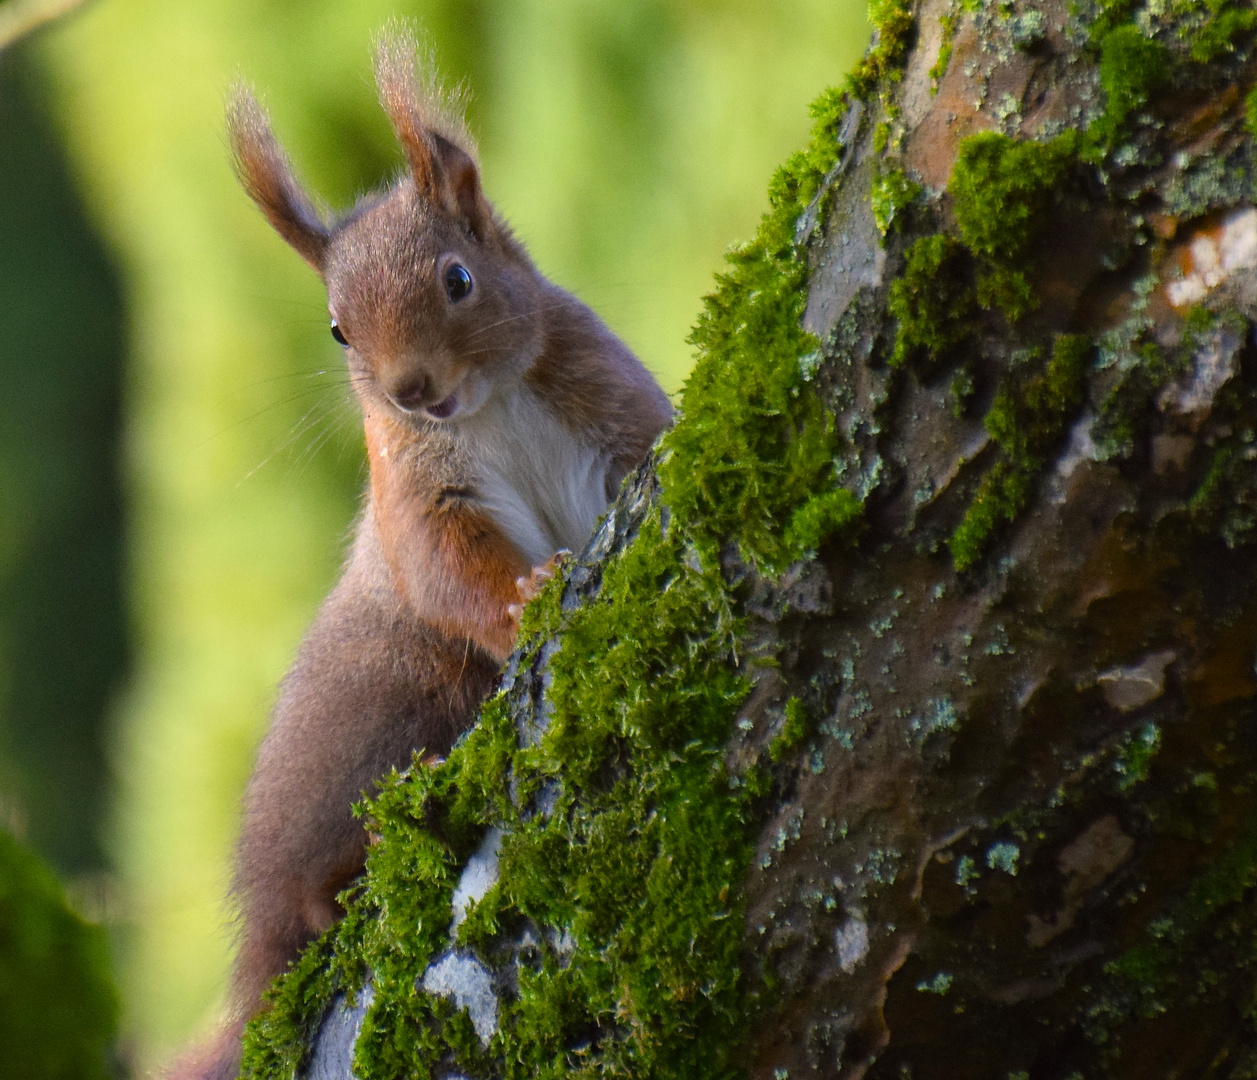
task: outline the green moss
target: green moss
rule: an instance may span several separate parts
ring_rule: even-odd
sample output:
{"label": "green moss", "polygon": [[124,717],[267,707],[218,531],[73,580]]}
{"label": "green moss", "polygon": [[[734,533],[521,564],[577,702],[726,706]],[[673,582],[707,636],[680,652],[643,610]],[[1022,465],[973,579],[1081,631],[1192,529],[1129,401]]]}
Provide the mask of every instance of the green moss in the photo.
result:
{"label": "green moss", "polygon": [[901,365],[915,353],[922,353],[930,362],[939,361],[974,333],[977,299],[969,279],[969,259],[958,241],[946,234],[940,233],[918,239],[907,251],[903,272],[891,285],[888,297],[888,311],[895,318],[897,326],[896,341],[890,361],[893,367]]}
{"label": "green moss", "polygon": [[754,241],[729,254],[730,266],[707,301],[690,340],[701,356],[686,386],[681,406],[684,419],[665,440],[659,472],[670,508],[684,520],[695,523],[694,539],[711,558],[716,540],[735,539],[746,561],[770,573],[779,572],[820,540],[824,531],[851,520],[853,510],[847,495],[838,494],[832,471],[837,439],[832,417],[813,393],[799,393],[803,383],[799,360],[817,351],[819,343],[800,326],[806,299],[806,264],[795,252],[794,225],[836,159],[837,96],[822,96],[811,147],[788,161],[770,183],[770,208]]}
{"label": "green moss", "polygon": [[1203,5],[1197,0],[1179,0],[1174,6],[1176,13],[1186,15],[1199,14],[1202,7],[1209,13],[1202,24],[1188,23],[1181,28],[1180,37],[1190,42],[1190,56],[1199,63],[1207,63],[1222,55],[1236,52],[1238,41],[1257,29],[1257,11],[1253,10],[1248,0],[1205,0]]}
{"label": "green moss", "polygon": [[1257,86],[1249,94],[1246,99],[1246,113],[1248,132],[1257,139]]}
{"label": "green moss", "polygon": [[[719,558],[733,543],[748,564],[771,577],[857,521],[860,502],[835,481],[835,425],[807,380],[821,344],[799,326],[806,297],[806,261],[795,248],[794,227],[837,158],[842,96],[830,92],[816,104],[813,143],[778,171],[756,240],[735,251],[691,338],[700,356],[682,397],[679,422],[661,444],[657,470],[665,505],[650,509],[631,543],[605,561],[597,600],[565,612],[562,580],[554,579],[525,613],[522,637],[534,657],[542,641],[557,633],[562,647],[547,659],[549,721],[543,737],[520,746],[507,692],[487,702],[477,725],[437,768],[419,764],[389,779],[365,810],[381,840],[369,850],[366,877],[347,900],[347,918],[279,983],[272,1011],[249,1026],[246,1076],[291,1076],[322,1006],[338,988],[352,992],[370,971],[375,995],[356,1049],[355,1072],[365,1080],[429,1074],[442,1061],[473,1077],[726,1077],[738,1070],[733,1056],[751,1008],[741,976],[742,886],[758,821],[756,802],[771,786],[770,751],[738,778],[725,773],[723,749],[750,683],[740,655],[744,623]],[[500,1002],[498,1033],[485,1051],[461,1011],[415,987],[430,960],[449,945],[452,891],[460,868],[491,824],[503,830],[498,883],[469,911],[457,937],[491,964],[529,927],[535,942],[514,997]],[[791,698],[774,749],[777,758],[807,733],[803,706]],[[526,812],[542,791],[551,804],[548,813]]]}
{"label": "green moss", "polygon": [[1147,779],[1149,774],[1152,760],[1159,751],[1161,744],[1161,733],[1159,727],[1149,720],[1125,738],[1114,762],[1114,769],[1119,775],[1118,788],[1124,792]]}
{"label": "green moss", "polygon": [[[1133,119],[1148,105],[1155,93],[1171,84],[1176,65],[1214,63],[1221,57],[1248,48],[1257,25],[1257,14],[1249,0],[1167,0],[1152,7],[1133,0],[1099,0],[1088,32],[1093,47],[1099,54],[1099,78],[1105,97],[1105,109],[1087,129],[1080,153],[1085,160],[1099,164],[1131,135]],[[1125,147],[1121,164],[1130,164],[1132,147]]]}
{"label": "green moss", "polygon": [[1094,1042],[1106,1042],[1110,1028],[1130,1017],[1150,1017],[1164,1011],[1166,996],[1178,989],[1190,993],[1190,987],[1180,987],[1183,972],[1197,972],[1213,927],[1219,926],[1231,962],[1239,969],[1248,969],[1255,959],[1252,935],[1243,933],[1234,914],[1247,917],[1245,901],[1257,884],[1257,818],[1250,817],[1234,841],[1193,881],[1186,893],[1146,926],[1142,940],[1105,966],[1106,984],[1097,988],[1097,1004],[1091,1009],[1084,1029]]}
{"label": "green moss", "polygon": [[977,287],[978,302],[985,308],[1001,308],[1010,320],[1017,320],[1035,305],[1028,275],[1033,246],[1046,224],[1046,211],[1059,194],[1059,187],[1073,164],[1079,140],[1072,130],[1046,142],[1018,142],[997,132],[986,132],[968,137],[962,142],[949,187],[961,240],[978,260]]}
{"label": "green moss", "polygon": [[109,978],[108,947],[104,930],[85,922],[68,908],[62,888],[49,868],[4,830],[0,832],[0,1073],[25,1080],[103,1080],[112,1074],[108,1061],[119,1005]]}
{"label": "green moss", "polygon": [[807,735],[808,727],[806,713],[802,702],[796,697],[790,697],[785,704],[783,724],[780,733],[769,743],[769,757],[775,763],[791,750],[798,746]]}
{"label": "green moss", "polygon": [[866,98],[884,78],[895,82],[902,74],[902,66],[911,43],[915,22],[912,12],[913,6],[909,0],[869,0],[869,19],[876,33],[875,42],[852,73],[848,76],[845,89],[854,98]]}
{"label": "green moss", "polygon": [[917,352],[932,362],[940,360],[974,333],[976,308],[999,309],[1013,322],[1035,307],[1030,281],[1034,246],[1047,223],[1048,214],[1077,158],[1078,135],[1071,131],[1045,142],[1019,142],[997,132],[985,132],[963,139],[949,185],[960,240],[943,233],[920,238],[907,250],[903,273],[891,285],[887,306],[897,322],[897,337],[890,363],[896,367]]}
{"label": "green moss", "polygon": [[304,1062],[307,1038],[315,1031],[327,1004],[339,985],[332,968],[332,933],[328,933],[306,950],[285,976],[269,993],[270,1009],[251,1023],[249,1037],[245,1042],[241,1075],[263,1077],[294,1076]]}
{"label": "green moss", "polygon": [[793,512],[784,533],[784,545],[789,557],[798,558],[814,552],[830,537],[837,533],[845,532],[860,519],[862,504],[855,495],[843,488],[833,488],[810,497]]}
{"label": "green moss", "polygon": [[937,92],[938,85],[949,66],[954,44],[954,38],[960,22],[961,12],[953,7],[940,15],[941,37],[940,49],[935,63],[929,71],[932,93]]}
{"label": "green moss", "polygon": [[1089,159],[1097,160],[1114,147],[1125,132],[1130,115],[1147,104],[1152,93],[1166,82],[1170,68],[1170,51],[1159,42],[1148,37],[1136,26],[1130,23],[1115,26],[1100,37],[1100,81],[1106,96],[1105,110],[1088,128],[1084,152]]}
{"label": "green moss", "polygon": [[969,403],[975,391],[975,385],[972,372],[968,365],[961,365],[956,371],[952,378],[949,388],[951,399],[950,413],[957,419],[964,417],[968,410]]}
{"label": "green moss", "polygon": [[1088,363],[1092,349],[1091,341],[1082,335],[1061,335],[1056,339],[1052,356],[1043,372],[1020,385],[1000,389],[985,419],[985,425],[1000,452],[999,458],[984,477],[968,510],[948,543],[957,571],[965,571],[977,563],[1000,523],[1013,522],[1029,500],[1048,453],[1083,400]]}
{"label": "green moss", "polygon": [[[1168,353],[1153,341],[1141,341],[1137,339],[1108,350],[1123,373],[1100,402],[1097,420],[1091,433],[1099,458],[1129,457],[1146,426],[1149,407],[1158,391],[1175,376],[1182,373],[1191,357],[1187,348]],[[1142,320],[1135,323],[1142,328]],[[1190,334],[1184,340],[1191,342]]]}
{"label": "green moss", "polygon": [[1206,306],[1199,304],[1194,304],[1183,317],[1182,327],[1184,335],[1194,340],[1198,340],[1201,336],[1209,332],[1216,324],[1216,317]]}
{"label": "green moss", "polygon": [[1257,469],[1253,468],[1257,452],[1252,443],[1250,433],[1250,443],[1231,438],[1214,450],[1206,473],[1188,501],[1189,516],[1197,530],[1206,534],[1219,536],[1231,549],[1249,543],[1257,536]]}
{"label": "green moss", "polygon": [[931,979],[918,982],[915,988],[918,992],[930,993],[942,996],[947,994],[954,980],[953,976],[946,972],[938,972]]}
{"label": "green moss", "polygon": [[1017,844],[1007,841],[1000,841],[991,845],[986,853],[985,860],[989,869],[996,869],[1015,877],[1018,872],[1018,865],[1021,853],[1020,849]]}
{"label": "green moss", "polygon": [[1100,41],[1104,35],[1118,25],[1128,20],[1142,0],[1097,0],[1094,6],[1094,17],[1089,27],[1089,37],[1093,43]]}
{"label": "green moss", "polygon": [[887,235],[898,217],[922,192],[922,186],[908,178],[902,169],[892,168],[880,174],[874,183],[870,195],[870,202],[874,218],[878,228],[883,237]]}

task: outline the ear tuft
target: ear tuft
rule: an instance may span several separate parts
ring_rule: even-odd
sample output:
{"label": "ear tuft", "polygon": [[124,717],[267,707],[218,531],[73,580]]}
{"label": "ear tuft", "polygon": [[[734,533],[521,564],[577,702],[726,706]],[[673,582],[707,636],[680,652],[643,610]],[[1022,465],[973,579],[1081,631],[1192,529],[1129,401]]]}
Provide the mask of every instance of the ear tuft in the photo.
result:
{"label": "ear tuft", "polygon": [[268,116],[245,84],[237,83],[230,92],[227,107],[227,128],[236,173],[243,187],[279,234],[317,271],[322,274],[330,233],[312,203],[295,179],[290,162],[274,136]]}
{"label": "ear tuft", "polygon": [[483,239],[492,225],[492,212],[480,189],[476,147],[463,117],[466,95],[461,87],[448,92],[436,76],[430,50],[421,47],[410,23],[393,19],[376,38],[375,73],[380,99],[405,153],[419,195],[463,220],[476,236]]}

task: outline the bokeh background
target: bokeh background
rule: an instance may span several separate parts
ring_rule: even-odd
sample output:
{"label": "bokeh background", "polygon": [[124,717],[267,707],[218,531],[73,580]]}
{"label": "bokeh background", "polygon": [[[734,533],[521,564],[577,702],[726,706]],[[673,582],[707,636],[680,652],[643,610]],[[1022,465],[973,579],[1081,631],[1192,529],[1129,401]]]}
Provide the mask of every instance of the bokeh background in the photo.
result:
{"label": "bokeh background", "polygon": [[848,70],[868,41],[863,0],[99,0],[0,55],[0,826],[52,864],[77,912],[108,927],[121,1003],[121,1067],[140,1076],[214,1017],[229,960],[226,892],[238,801],[278,681],[337,567],[363,481],[361,439],[317,280],[268,228],[233,183],[221,128],[224,88],[241,76],[258,88],[303,178],[329,206],[345,206],[400,165],[369,80],[370,35],[392,16],[413,17],[425,29],[447,80],[467,82],[487,190],[548,274],[589,301],[673,392],[689,370],[686,336],[727,245],[752,235],[772,169],[806,137],[809,101]]}

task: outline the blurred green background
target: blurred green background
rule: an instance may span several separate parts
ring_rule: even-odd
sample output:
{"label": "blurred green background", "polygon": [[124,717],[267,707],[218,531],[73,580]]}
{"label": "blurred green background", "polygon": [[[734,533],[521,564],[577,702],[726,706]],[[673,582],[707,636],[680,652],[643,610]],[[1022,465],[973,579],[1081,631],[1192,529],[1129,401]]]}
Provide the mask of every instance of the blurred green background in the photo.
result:
{"label": "blurred green background", "polygon": [[363,481],[360,438],[316,277],[269,230],[233,182],[221,129],[224,88],[241,75],[257,86],[304,180],[330,206],[344,206],[399,166],[369,79],[369,38],[391,15],[414,16],[429,34],[444,75],[470,87],[487,191],[552,278],[583,296],[673,391],[690,365],[685,338],[726,246],[752,234],[772,168],[805,140],[808,102],[843,76],[867,43],[864,0],[306,0],[100,0],[0,56],[0,595],[0,822],[54,865],[78,910],[110,927],[122,1004],[122,1055],[139,1074],[213,1019],[229,960],[226,890],[239,795],[278,680],[336,570]]}

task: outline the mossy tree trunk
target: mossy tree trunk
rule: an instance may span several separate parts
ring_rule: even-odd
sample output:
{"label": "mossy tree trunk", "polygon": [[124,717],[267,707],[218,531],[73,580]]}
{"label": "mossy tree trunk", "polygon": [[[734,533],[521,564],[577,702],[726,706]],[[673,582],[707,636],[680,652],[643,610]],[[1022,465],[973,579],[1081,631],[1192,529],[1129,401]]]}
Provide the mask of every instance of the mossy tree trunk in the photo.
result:
{"label": "mossy tree trunk", "polygon": [[[821,379],[870,488],[858,553],[836,552],[823,563],[835,598],[832,617],[792,625],[780,676],[824,699],[819,736],[792,766],[748,876],[747,971],[762,970],[775,998],[748,1039],[754,1075],[916,1077],[1252,1076],[1257,1070],[1257,678],[1257,578],[1255,574],[1257,229],[1247,97],[1254,81],[1252,11],[1182,4],[1177,19],[1111,3],[1092,27],[1069,19],[1064,2],[967,13],[926,3],[902,80],[871,113],[836,191],[824,238],[814,246],[806,325],[828,344]],[[913,280],[914,258],[946,236],[945,266]],[[874,216],[907,187],[882,251]],[[1238,31],[1226,47],[1200,44],[1229,15]]]}
{"label": "mossy tree trunk", "polygon": [[701,355],[676,429],[585,552],[531,610],[506,689],[446,765],[397,777],[371,810],[383,839],[343,927],[306,956],[252,1035],[249,1068],[295,1067],[334,993],[374,985],[358,1053],[358,1075],[886,1077],[1257,1076],[1257,410],[1254,12],[1244,3],[922,3],[916,10],[879,0],[879,41],[847,87],[818,102],[816,142],[778,175],[761,235],[736,255],[694,337]]}

